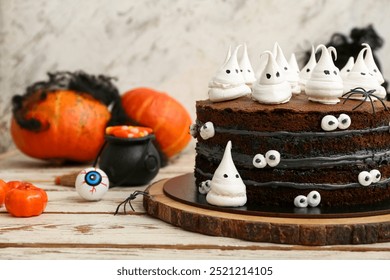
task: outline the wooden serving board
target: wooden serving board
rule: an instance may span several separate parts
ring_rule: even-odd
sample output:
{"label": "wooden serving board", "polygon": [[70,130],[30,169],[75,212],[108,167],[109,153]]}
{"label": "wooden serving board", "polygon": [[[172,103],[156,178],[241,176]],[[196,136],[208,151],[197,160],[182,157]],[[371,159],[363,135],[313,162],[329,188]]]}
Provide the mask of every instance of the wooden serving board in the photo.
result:
{"label": "wooden serving board", "polygon": [[[164,185],[172,182],[175,178],[162,180],[149,186],[147,190],[150,196],[145,196],[143,202],[146,212],[150,215],[185,230],[213,236],[228,237],[257,242],[266,242],[286,244],[320,246],[325,245],[358,244],[366,244],[390,241],[390,214],[370,215],[337,218],[333,217],[326,218],[278,217],[256,215],[223,211],[200,207],[169,197],[164,191]],[[176,186],[183,189],[189,186]]]}

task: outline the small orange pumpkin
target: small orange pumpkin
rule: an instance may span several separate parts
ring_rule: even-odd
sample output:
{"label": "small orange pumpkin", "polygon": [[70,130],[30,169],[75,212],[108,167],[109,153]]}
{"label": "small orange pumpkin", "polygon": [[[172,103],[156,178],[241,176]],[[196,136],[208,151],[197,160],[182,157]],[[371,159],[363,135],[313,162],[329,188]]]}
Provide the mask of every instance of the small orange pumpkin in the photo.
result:
{"label": "small orange pumpkin", "polygon": [[125,92],[122,96],[122,104],[127,115],[141,125],[152,128],[156,137],[157,142],[159,145],[162,153],[169,158],[177,154],[185,148],[191,139],[189,132],[189,127],[192,123],[191,118],[187,110],[177,101],[165,93],[148,88],[138,88]]}
{"label": "small orange pumpkin", "polygon": [[[84,73],[78,75],[61,72],[55,75],[51,74],[49,82],[39,82],[28,88],[25,96],[15,96],[13,100],[13,114],[11,122],[11,133],[14,143],[23,153],[34,158],[55,160],[61,162],[68,160],[80,162],[92,161],[97,155],[104,141],[105,128],[111,116],[106,104],[95,98],[89,91],[98,91],[97,78],[92,78]],[[75,77],[84,81],[82,88],[86,91],[79,91],[72,89],[71,83],[75,84]],[[92,83],[85,83],[85,80],[92,80]],[[64,87],[64,80],[69,83]]]}

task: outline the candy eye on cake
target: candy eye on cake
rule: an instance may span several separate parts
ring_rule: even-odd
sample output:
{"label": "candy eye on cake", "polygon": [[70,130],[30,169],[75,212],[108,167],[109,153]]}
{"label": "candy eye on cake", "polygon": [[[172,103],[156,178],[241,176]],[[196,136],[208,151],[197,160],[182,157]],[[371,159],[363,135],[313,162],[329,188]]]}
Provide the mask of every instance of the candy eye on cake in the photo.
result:
{"label": "candy eye on cake", "polygon": [[294,200],[294,203],[295,207],[302,208],[306,208],[308,205],[308,200],[306,196],[302,195],[298,195]]}
{"label": "candy eye on cake", "polygon": [[191,136],[195,138],[197,136],[198,132],[198,125],[196,124],[191,124],[189,128],[189,132]]}
{"label": "candy eye on cake", "polygon": [[206,194],[210,191],[211,185],[211,180],[207,180],[202,182],[201,183],[198,189],[201,194]]}
{"label": "candy eye on cake", "polygon": [[351,118],[346,114],[340,114],[340,116],[338,118],[338,128],[343,130],[349,128],[349,127],[351,124]]}
{"label": "candy eye on cake", "polygon": [[372,178],[372,182],[375,183],[379,182],[381,178],[381,174],[379,170],[375,169],[371,170],[370,173]]}
{"label": "candy eye on cake", "polygon": [[358,182],[363,186],[368,186],[373,182],[373,178],[370,172],[364,171],[363,171],[359,173],[358,178]]}
{"label": "candy eye on cake", "polygon": [[200,135],[202,138],[202,139],[206,140],[210,138],[214,137],[215,133],[215,131],[214,126],[212,122],[206,122],[200,129]]}
{"label": "candy eye on cake", "polygon": [[267,164],[266,157],[265,159],[264,155],[260,154],[256,154],[253,159],[253,165],[257,168],[264,168]]}
{"label": "candy eye on cake", "polygon": [[265,156],[267,164],[271,167],[273,167],[277,166],[280,162],[280,160],[281,156],[279,152],[275,150],[271,150],[267,152]]}
{"label": "candy eye on cake", "polygon": [[311,191],[307,196],[307,201],[309,206],[313,207],[317,207],[320,204],[321,200],[321,196],[319,192],[315,191]]}
{"label": "candy eye on cake", "polygon": [[334,116],[330,115],[326,115],[326,116],[322,118],[321,123],[321,128],[325,131],[332,131],[337,129],[339,125],[339,123],[338,119]]}

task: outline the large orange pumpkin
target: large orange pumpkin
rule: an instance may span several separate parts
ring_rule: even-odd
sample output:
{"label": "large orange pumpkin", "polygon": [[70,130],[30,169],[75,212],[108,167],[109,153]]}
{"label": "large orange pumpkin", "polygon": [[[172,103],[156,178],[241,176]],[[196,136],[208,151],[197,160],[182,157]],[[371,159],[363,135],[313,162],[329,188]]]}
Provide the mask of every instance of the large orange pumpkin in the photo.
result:
{"label": "large orange pumpkin", "polygon": [[144,126],[152,128],[155,134],[158,143],[163,154],[169,158],[177,154],[185,148],[191,139],[189,132],[189,127],[192,123],[191,118],[187,110],[177,101],[168,95],[168,94],[147,88],[137,88],[126,92],[122,96],[122,104],[128,116],[140,124]]}
{"label": "large orange pumpkin", "polygon": [[[111,116],[110,112],[106,104],[95,96],[99,94],[105,98],[109,99],[106,89],[109,81],[82,73],[73,74],[66,72],[61,72],[57,74],[51,74],[49,82],[39,82],[27,88],[25,96],[14,96],[13,101],[13,114],[11,122],[11,133],[14,143],[24,154],[35,158],[53,160],[62,162],[67,161],[87,162],[95,159],[104,141],[105,128]],[[84,91],[74,90],[80,79],[79,88]],[[118,92],[119,104],[120,97]]]}

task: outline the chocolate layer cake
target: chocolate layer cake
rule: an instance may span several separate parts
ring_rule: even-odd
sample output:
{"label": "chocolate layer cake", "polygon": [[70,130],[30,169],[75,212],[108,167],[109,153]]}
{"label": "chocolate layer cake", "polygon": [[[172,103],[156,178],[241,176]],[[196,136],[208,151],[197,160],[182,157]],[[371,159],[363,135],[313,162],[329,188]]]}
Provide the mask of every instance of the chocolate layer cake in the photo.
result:
{"label": "chocolate layer cake", "polygon": [[[232,140],[232,158],[247,188],[248,204],[275,205],[294,205],[294,198],[300,195],[306,195],[314,189],[321,194],[321,206],[370,204],[390,199],[390,134],[389,129],[390,113],[387,109],[390,103],[385,101],[365,102],[358,100],[343,100],[334,106],[310,102],[304,94],[293,96],[288,103],[277,105],[267,105],[256,102],[247,96],[234,100],[216,103],[206,100],[196,102],[197,118],[196,122],[198,129],[208,122],[213,123],[215,135],[205,140],[197,133],[195,177],[198,184],[211,178],[221,160],[227,141]],[[270,155],[272,160],[280,153],[280,162],[275,166],[268,164],[260,169],[256,163],[260,162],[258,154],[266,156],[268,151],[277,151]],[[340,126],[334,123],[338,119]]]}

